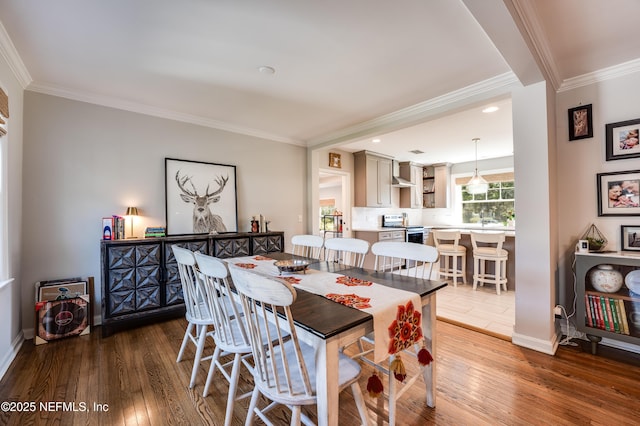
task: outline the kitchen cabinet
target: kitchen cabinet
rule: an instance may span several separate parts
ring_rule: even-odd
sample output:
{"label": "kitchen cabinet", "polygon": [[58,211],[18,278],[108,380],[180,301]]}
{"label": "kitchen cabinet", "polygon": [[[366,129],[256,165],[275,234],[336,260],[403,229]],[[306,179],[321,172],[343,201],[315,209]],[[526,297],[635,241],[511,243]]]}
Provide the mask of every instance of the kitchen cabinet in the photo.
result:
{"label": "kitchen cabinet", "polygon": [[[386,230],[382,231],[374,230],[364,230],[354,231],[354,237],[368,241],[372,245],[379,241],[405,241],[405,229],[399,230]],[[375,256],[370,250],[365,257],[364,268],[370,269],[374,269],[375,265]],[[397,267],[402,264],[402,260],[396,260],[393,267]]]}
{"label": "kitchen cabinet", "polygon": [[411,162],[399,162],[399,176],[415,185],[411,187],[400,187],[400,208],[423,208],[423,166],[419,164]]}
{"label": "kitchen cabinet", "polygon": [[443,163],[423,167],[422,189],[423,193],[422,198],[424,208],[447,208],[449,204],[450,170],[451,165],[448,163]]}
{"label": "kitchen cabinet", "polygon": [[354,154],[354,179],[355,187],[354,189],[355,207],[391,207],[392,201],[392,158],[390,157],[368,151],[359,151]]}

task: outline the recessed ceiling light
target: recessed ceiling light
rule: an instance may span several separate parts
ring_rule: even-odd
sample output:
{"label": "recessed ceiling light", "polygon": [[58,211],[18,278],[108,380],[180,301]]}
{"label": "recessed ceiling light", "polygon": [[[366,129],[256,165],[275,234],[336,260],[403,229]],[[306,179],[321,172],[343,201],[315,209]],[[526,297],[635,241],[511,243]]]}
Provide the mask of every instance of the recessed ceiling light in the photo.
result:
{"label": "recessed ceiling light", "polygon": [[496,106],[491,106],[482,110],[483,113],[491,113],[496,111],[500,109]]}
{"label": "recessed ceiling light", "polygon": [[372,138],[372,143],[380,143],[381,141],[382,140],[378,138],[374,138],[373,140]]}
{"label": "recessed ceiling light", "polygon": [[275,73],[275,69],[273,67],[267,66],[260,66],[258,69],[260,73],[270,75]]}

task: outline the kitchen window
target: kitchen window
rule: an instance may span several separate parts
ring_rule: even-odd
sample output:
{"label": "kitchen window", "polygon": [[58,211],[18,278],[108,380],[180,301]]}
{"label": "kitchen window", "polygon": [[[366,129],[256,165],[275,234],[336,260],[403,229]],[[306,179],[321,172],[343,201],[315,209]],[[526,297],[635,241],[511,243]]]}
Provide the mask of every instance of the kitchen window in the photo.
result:
{"label": "kitchen window", "polygon": [[495,225],[506,225],[509,219],[514,219],[515,203],[515,181],[513,180],[495,182],[490,179],[485,177],[489,182],[488,188],[486,192],[478,194],[470,194],[467,190],[467,185],[461,185],[462,222],[466,224],[483,224],[488,226]]}

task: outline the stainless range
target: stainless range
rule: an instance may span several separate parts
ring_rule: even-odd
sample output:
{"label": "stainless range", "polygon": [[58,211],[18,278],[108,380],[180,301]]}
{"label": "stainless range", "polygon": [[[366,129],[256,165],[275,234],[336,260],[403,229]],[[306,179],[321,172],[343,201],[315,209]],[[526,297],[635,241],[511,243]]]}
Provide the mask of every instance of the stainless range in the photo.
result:
{"label": "stainless range", "polygon": [[424,233],[424,227],[417,225],[405,225],[405,221],[402,214],[386,214],[382,216],[382,228],[399,228],[405,230],[405,241],[417,243],[424,244],[425,240]]}

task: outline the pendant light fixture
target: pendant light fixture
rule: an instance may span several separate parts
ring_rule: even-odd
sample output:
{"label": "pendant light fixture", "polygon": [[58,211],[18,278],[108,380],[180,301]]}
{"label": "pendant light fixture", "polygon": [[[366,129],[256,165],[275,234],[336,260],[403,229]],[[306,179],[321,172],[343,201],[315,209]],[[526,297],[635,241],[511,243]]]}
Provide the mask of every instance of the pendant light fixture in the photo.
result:
{"label": "pendant light fixture", "polygon": [[477,144],[480,139],[479,138],[475,138],[471,140],[475,143],[475,171],[473,176],[467,184],[467,191],[471,194],[478,194],[485,193],[488,189],[488,184],[486,180],[479,175],[478,171],[477,162],[478,158],[477,149]]}

